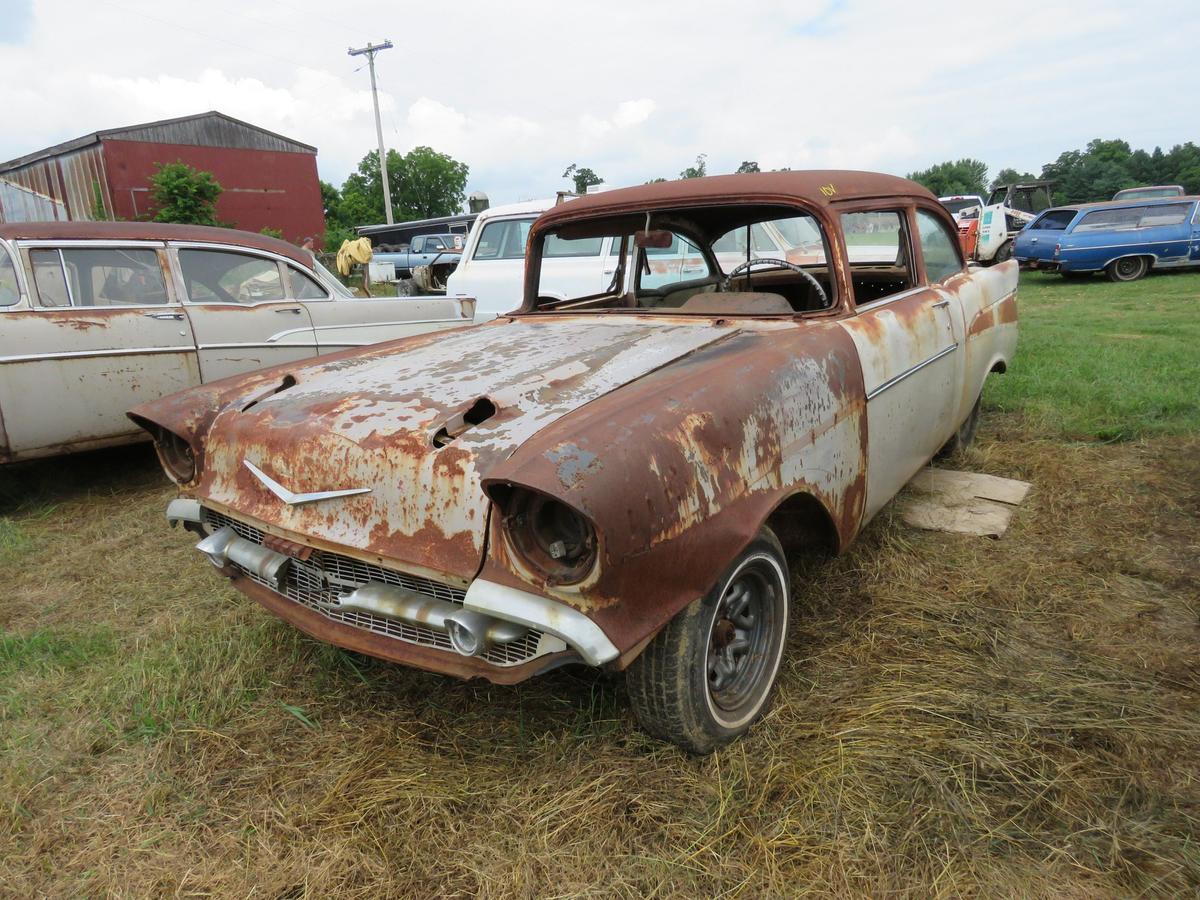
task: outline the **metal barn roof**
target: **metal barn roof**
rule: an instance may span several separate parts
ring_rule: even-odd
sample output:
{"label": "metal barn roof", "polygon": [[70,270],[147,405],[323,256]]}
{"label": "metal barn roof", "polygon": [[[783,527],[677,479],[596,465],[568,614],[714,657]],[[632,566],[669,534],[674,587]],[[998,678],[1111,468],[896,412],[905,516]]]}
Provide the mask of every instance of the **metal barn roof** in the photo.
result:
{"label": "metal barn roof", "polygon": [[20,168],[31,163],[61,155],[108,140],[265,150],[270,151],[316,153],[318,148],[291,139],[216,111],[210,111],[200,114],[98,131],[0,164],[0,173]]}

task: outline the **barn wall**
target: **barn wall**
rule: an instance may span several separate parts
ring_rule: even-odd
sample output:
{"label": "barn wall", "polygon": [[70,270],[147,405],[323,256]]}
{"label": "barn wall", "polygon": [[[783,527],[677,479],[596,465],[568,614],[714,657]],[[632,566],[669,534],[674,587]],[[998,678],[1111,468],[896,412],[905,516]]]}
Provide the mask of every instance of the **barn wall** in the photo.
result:
{"label": "barn wall", "polygon": [[298,242],[309,236],[319,237],[325,228],[315,155],[307,152],[289,152],[106,139],[102,141],[109,188],[116,216],[133,220],[153,213],[149,195],[149,178],[155,171],[155,164],[181,161],[195,168],[211,172],[224,189],[217,205],[218,218],[244,230],[259,231],[265,227],[281,229],[286,240]]}

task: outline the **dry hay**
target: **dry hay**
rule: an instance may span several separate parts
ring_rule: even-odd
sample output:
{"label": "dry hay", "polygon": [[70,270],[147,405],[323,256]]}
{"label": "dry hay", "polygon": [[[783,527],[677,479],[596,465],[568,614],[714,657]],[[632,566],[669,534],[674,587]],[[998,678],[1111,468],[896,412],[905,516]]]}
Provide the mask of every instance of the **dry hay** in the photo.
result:
{"label": "dry hay", "polygon": [[638,732],[619,680],[571,669],[513,688],[458,683],[326,648],[294,632],[212,578],[183,534],[166,532],[160,514],[167,496],[144,453],[89,457],[106,471],[54,485],[61,463],[45,463],[7,504],[10,541],[0,549],[10,588],[0,615],[9,655],[0,657],[0,892],[18,895],[211,896],[793,896],[803,894],[1070,896],[1195,894],[1200,883],[1198,758],[1200,441],[1174,438],[1112,446],[1051,442],[1025,432],[1017,418],[989,418],[983,445],[962,462],[979,470],[1036,484],[1003,541],[911,531],[885,513],[845,557],[798,567],[795,627],[775,708],[748,738],[709,759],[692,759]]}

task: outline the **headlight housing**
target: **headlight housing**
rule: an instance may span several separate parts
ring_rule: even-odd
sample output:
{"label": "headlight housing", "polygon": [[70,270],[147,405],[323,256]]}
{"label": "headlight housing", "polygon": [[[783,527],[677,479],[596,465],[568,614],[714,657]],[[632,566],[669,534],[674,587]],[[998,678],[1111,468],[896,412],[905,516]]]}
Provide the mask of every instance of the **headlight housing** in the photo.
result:
{"label": "headlight housing", "polygon": [[196,463],[194,453],[190,445],[184,438],[165,429],[160,428],[154,442],[161,463],[168,476],[178,484],[187,484],[196,477]]}
{"label": "headlight housing", "polygon": [[589,520],[569,506],[545,494],[513,486],[505,498],[504,525],[512,548],[522,561],[553,584],[573,584],[588,576],[595,563],[597,550],[596,531]]}

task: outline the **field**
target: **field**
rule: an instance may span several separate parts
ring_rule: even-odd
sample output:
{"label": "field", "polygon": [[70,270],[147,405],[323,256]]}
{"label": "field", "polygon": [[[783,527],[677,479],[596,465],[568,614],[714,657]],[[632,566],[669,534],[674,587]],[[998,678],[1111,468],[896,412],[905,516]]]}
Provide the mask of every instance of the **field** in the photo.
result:
{"label": "field", "polygon": [[845,556],[796,571],[795,626],[774,710],[746,739],[710,758],[692,759],[638,731],[618,679],[568,669],[511,689],[451,681],[345,653],[306,639],[215,579],[185,533],[168,531],[161,513],[171,492],[146,448],[71,457],[0,472],[0,806],[0,896],[510,897],[883,895],[1024,897],[1175,896],[1200,892],[1200,275],[1163,276],[1124,286],[1023,275],[1021,349],[1008,374],[990,383],[978,444],[949,464],[1030,481],[1036,486],[1002,541],[911,531],[885,511]]}

